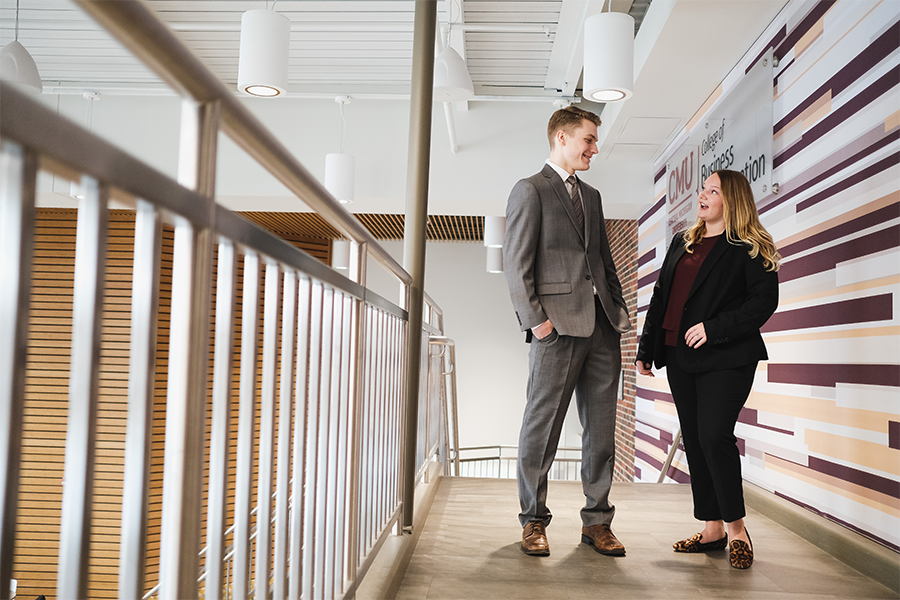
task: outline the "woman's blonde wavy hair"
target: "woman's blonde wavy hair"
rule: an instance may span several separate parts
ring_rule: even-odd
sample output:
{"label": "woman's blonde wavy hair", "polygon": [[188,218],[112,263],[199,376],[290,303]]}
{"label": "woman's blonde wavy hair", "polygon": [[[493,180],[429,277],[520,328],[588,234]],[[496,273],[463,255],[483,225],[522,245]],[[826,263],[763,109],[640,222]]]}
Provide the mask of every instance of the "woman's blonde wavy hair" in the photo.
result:
{"label": "woman's blonde wavy hair", "polygon": [[[781,257],[771,236],[760,222],[751,187],[745,176],[740,172],[729,170],[719,170],[714,172],[720,179],[726,235],[728,242],[733,244],[744,243],[750,246],[749,254],[752,259],[761,254],[766,271],[775,271],[779,270]],[[701,218],[685,232],[685,249],[691,253],[706,231],[706,224]]]}

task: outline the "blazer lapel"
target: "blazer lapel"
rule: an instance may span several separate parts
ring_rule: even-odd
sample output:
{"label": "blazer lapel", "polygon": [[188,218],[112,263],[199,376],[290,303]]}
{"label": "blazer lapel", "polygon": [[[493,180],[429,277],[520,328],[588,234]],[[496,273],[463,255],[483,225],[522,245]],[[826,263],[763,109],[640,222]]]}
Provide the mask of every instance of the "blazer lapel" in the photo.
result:
{"label": "blazer lapel", "polygon": [[702,283],[708,275],[717,262],[727,253],[731,246],[726,237],[726,234],[722,234],[722,236],[718,239],[710,252],[703,261],[688,295],[689,299]]}
{"label": "blazer lapel", "polygon": [[568,216],[573,227],[578,233],[580,239],[584,243],[584,232],[579,230],[573,208],[572,201],[565,184],[553,168],[546,163],[541,172],[547,179],[557,198]]}

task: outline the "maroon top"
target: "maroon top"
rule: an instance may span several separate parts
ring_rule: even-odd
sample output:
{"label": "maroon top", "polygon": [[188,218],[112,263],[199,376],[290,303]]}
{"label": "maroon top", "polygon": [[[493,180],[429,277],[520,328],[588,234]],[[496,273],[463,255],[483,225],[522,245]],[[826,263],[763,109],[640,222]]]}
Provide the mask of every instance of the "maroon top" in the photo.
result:
{"label": "maroon top", "polygon": [[704,237],[693,247],[693,253],[685,253],[676,266],[667,306],[662,325],[664,332],[666,346],[677,346],[679,326],[685,303],[702,264],[722,234],[714,236]]}

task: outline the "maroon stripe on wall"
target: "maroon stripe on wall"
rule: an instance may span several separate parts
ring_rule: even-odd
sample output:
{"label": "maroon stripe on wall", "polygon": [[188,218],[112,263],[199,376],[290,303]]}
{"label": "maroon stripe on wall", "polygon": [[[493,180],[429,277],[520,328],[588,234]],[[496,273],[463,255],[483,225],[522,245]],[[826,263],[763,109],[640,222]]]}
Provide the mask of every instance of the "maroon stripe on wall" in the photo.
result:
{"label": "maroon stripe on wall", "polygon": [[820,0],[807,15],[790,33],[778,46],[774,51],[774,55],[780,58],[786,55],[789,51],[819,20],[836,2],[836,0]]}
{"label": "maroon stripe on wall", "polygon": [[[883,132],[883,125],[859,138],[818,163],[801,176],[806,175],[811,171],[819,169],[825,169],[801,184],[781,194],[770,203],[764,207],[759,208],[760,215],[779,205],[859,161],[867,157],[900,138],[900,129],[895,130],[856,152],[844,160],[836,161],[839,157],[837,155],[847,152],[852,152],[855,143],[868,141],[864,138],[872,138],[872,133]],[[831,167],[827,167],[829,162],[836,162]]]}
{"label": "maroon stripe on wall", "polygon": [[655,174],[654,179],[654,184],[660,180],[665,174],[666,170],[666,166],[664,166]]}
{"label": "maroon stripe on wall", "polygon": [[798,259],[783,263],[779,272],[779,279],[782,283],[836,268],[837,263],[855,259],[900,246],[900,226],[893,226]]}
{"label": "maroon stripe on wall", "polygon": [[900,546],[874,535],[869,532],[820,510],[817,508],[793,498],[779,491],[775,490],[775,495],[804,508],[820,516],[838,524],[868,539],[875,541],[880,544],[891,549],[895,552],[900,553]]}
{"label": "maroon stripe on wall", "polygon": [[[671,465],[666,475],[679,483],[690,483],[690,475]],[[641,450],[636,450],[635,453],[636,458],[639,458],[652,466],[657,470],[661,470],[663,466],[663,462],[656,459]],[[683,449],[683,447],[679,444],[679,448]]]}
{"label": "maroon stripe on wall", "polygon": [[635,438],[642,440],[653,446],[657,447],[665,452],[668,452],[669,444],[670,443],[660,439],[657,439],[645,433],[639,431],[635,431]]}
{"label": "maroon stripe on wall", "polygon": [[870,178],[900,163],[900,152],[887,156],[887,157],[846,178],[838,183],[824,190],[797,204],[796,210],[797,214],[829,198],[839,192],[849,188]]}
{"label": "maroon stripe on wall", "polygon": [[775,124],[774,130],[775,134],[802,113],[830,90],[833,99],[855,82],[900,46],[900,20],[891,26],[880,36],[802,102]]}
{"label": "maroon stripe on wall", "polygon": [[671,444],[675,436],[670,432],[666,430],[645,421],[644,421],[635,418],[635,422],[640,424],[646,427],[658,431],[658,438],[669,444]]}
{"label": "maroon stripe on wall", "polygon": [[744,407],[739,414],[738,422],[739,422],[790,436],[794,435],[793,431],[782,429],[759,423],[758,418],[758,410]]}
{"label": "maroon stripe on wall", "polygon": [[768,367],[768,374],[767,381],[771,383],[778,383],[835,387],[837,382],[852,384],[877,385],[896,387],[900,387],[900,365],[896,364],[804,364],[770,363]]}
{"label": "maroon stripe on wall", "polygon": [[838,109],[833,110],[830,114],[804,133],[799,140],[773,158],[773,169],[779,166],[843,123],[896,86],[900,83],[900,69],[894,68],[889,71]]}
{"label": "maroon stripe on wall", "polygon": [[779,312],[772,316],[766,324],[761,328],[761,332],[787,331],[808,328],[891,320],[893,316],[893,294],[883,294],[876,296],[872,296]]}
{"label": "maroon stripe on wall", "polygon": [[778,249],[783,258],[814,247],[877,225],[896,218],[900,217],[900,201],[867,214],[794,243]]}
{"label": "maroon stripe on wall", "polygon": [[794,65],[797,59],[793,58],[786,64],[785,64],[774,78],[774,83],[777,87],[779,78],[793,65]]}
{"label": "maroon stripe on wall", "polygon": [[638,288],[640,288],[650,284],[654,284],[658,278],[661,269],[658,269],[647,275],[638,279]]}
{"label": "maroon stripe on wall", "polygon": [[900,449],[900,422],[892,421],[888,421],[888,429],[889,447],[895,449]]}
{"label": "maroon stripe on wall", "polygon": [[637,386],[636,396],[648,400],[661,400],[670,403],[674,403],[670,393],[638,387]]}
{"label": "maroon stripe on wall", "polygon": [[[649,250],[639,257],[638,262],[638,266],[639,268],[645,264],[653,260],[656,256],[656,248],[655,246]],[[897,204],[900,205],[900,203]]]}
{"label": "maroon stripe on wall", "polygon": [[638,219],[639,226],[647,220],[654,214],[664,206],[666,202],[666,197],[664,194],[663,197]]}
{"label": "maroon stripe on wall", "polygon": [[755,59],[751,62],[745,70],[745,75],[756,65],[769,48],[774,48],[784,40],[787,34],[787,25],[785,24],[775,35],[771,41],[766,45]]}
{"label": "maroon stripe on wall", "polygon": [[900,497],[900,482],[854,468],[824,460],[810,455],[808,461],[810,469],[878,492],[894,498]]}

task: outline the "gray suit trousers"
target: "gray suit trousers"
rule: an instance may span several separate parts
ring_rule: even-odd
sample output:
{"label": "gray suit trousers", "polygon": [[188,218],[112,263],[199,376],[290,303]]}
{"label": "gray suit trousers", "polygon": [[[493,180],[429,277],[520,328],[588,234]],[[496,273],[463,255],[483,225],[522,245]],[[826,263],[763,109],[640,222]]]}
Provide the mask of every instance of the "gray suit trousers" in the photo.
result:
{"label": "gray suit trousers", "polygon": [[549,525],[552,515],[546,504],[548,473],[555,456],[568,407],[574,390],[580,420],[583,430],[581,476],[586,503],[580,514],[584,527],[611,523],[616,509],[608,502],[615,460],[615,430],[618,382],[621,368],[620,334],[610,325],[601,305],[597,300],[596,326],[592,335],[585,338],[559,335],[555,330],[545,338],[532,341],[529,356],[529,375],[526,406],[519,441],[517,472],[521,511],[518,517],[522,526],[535,519]]}

